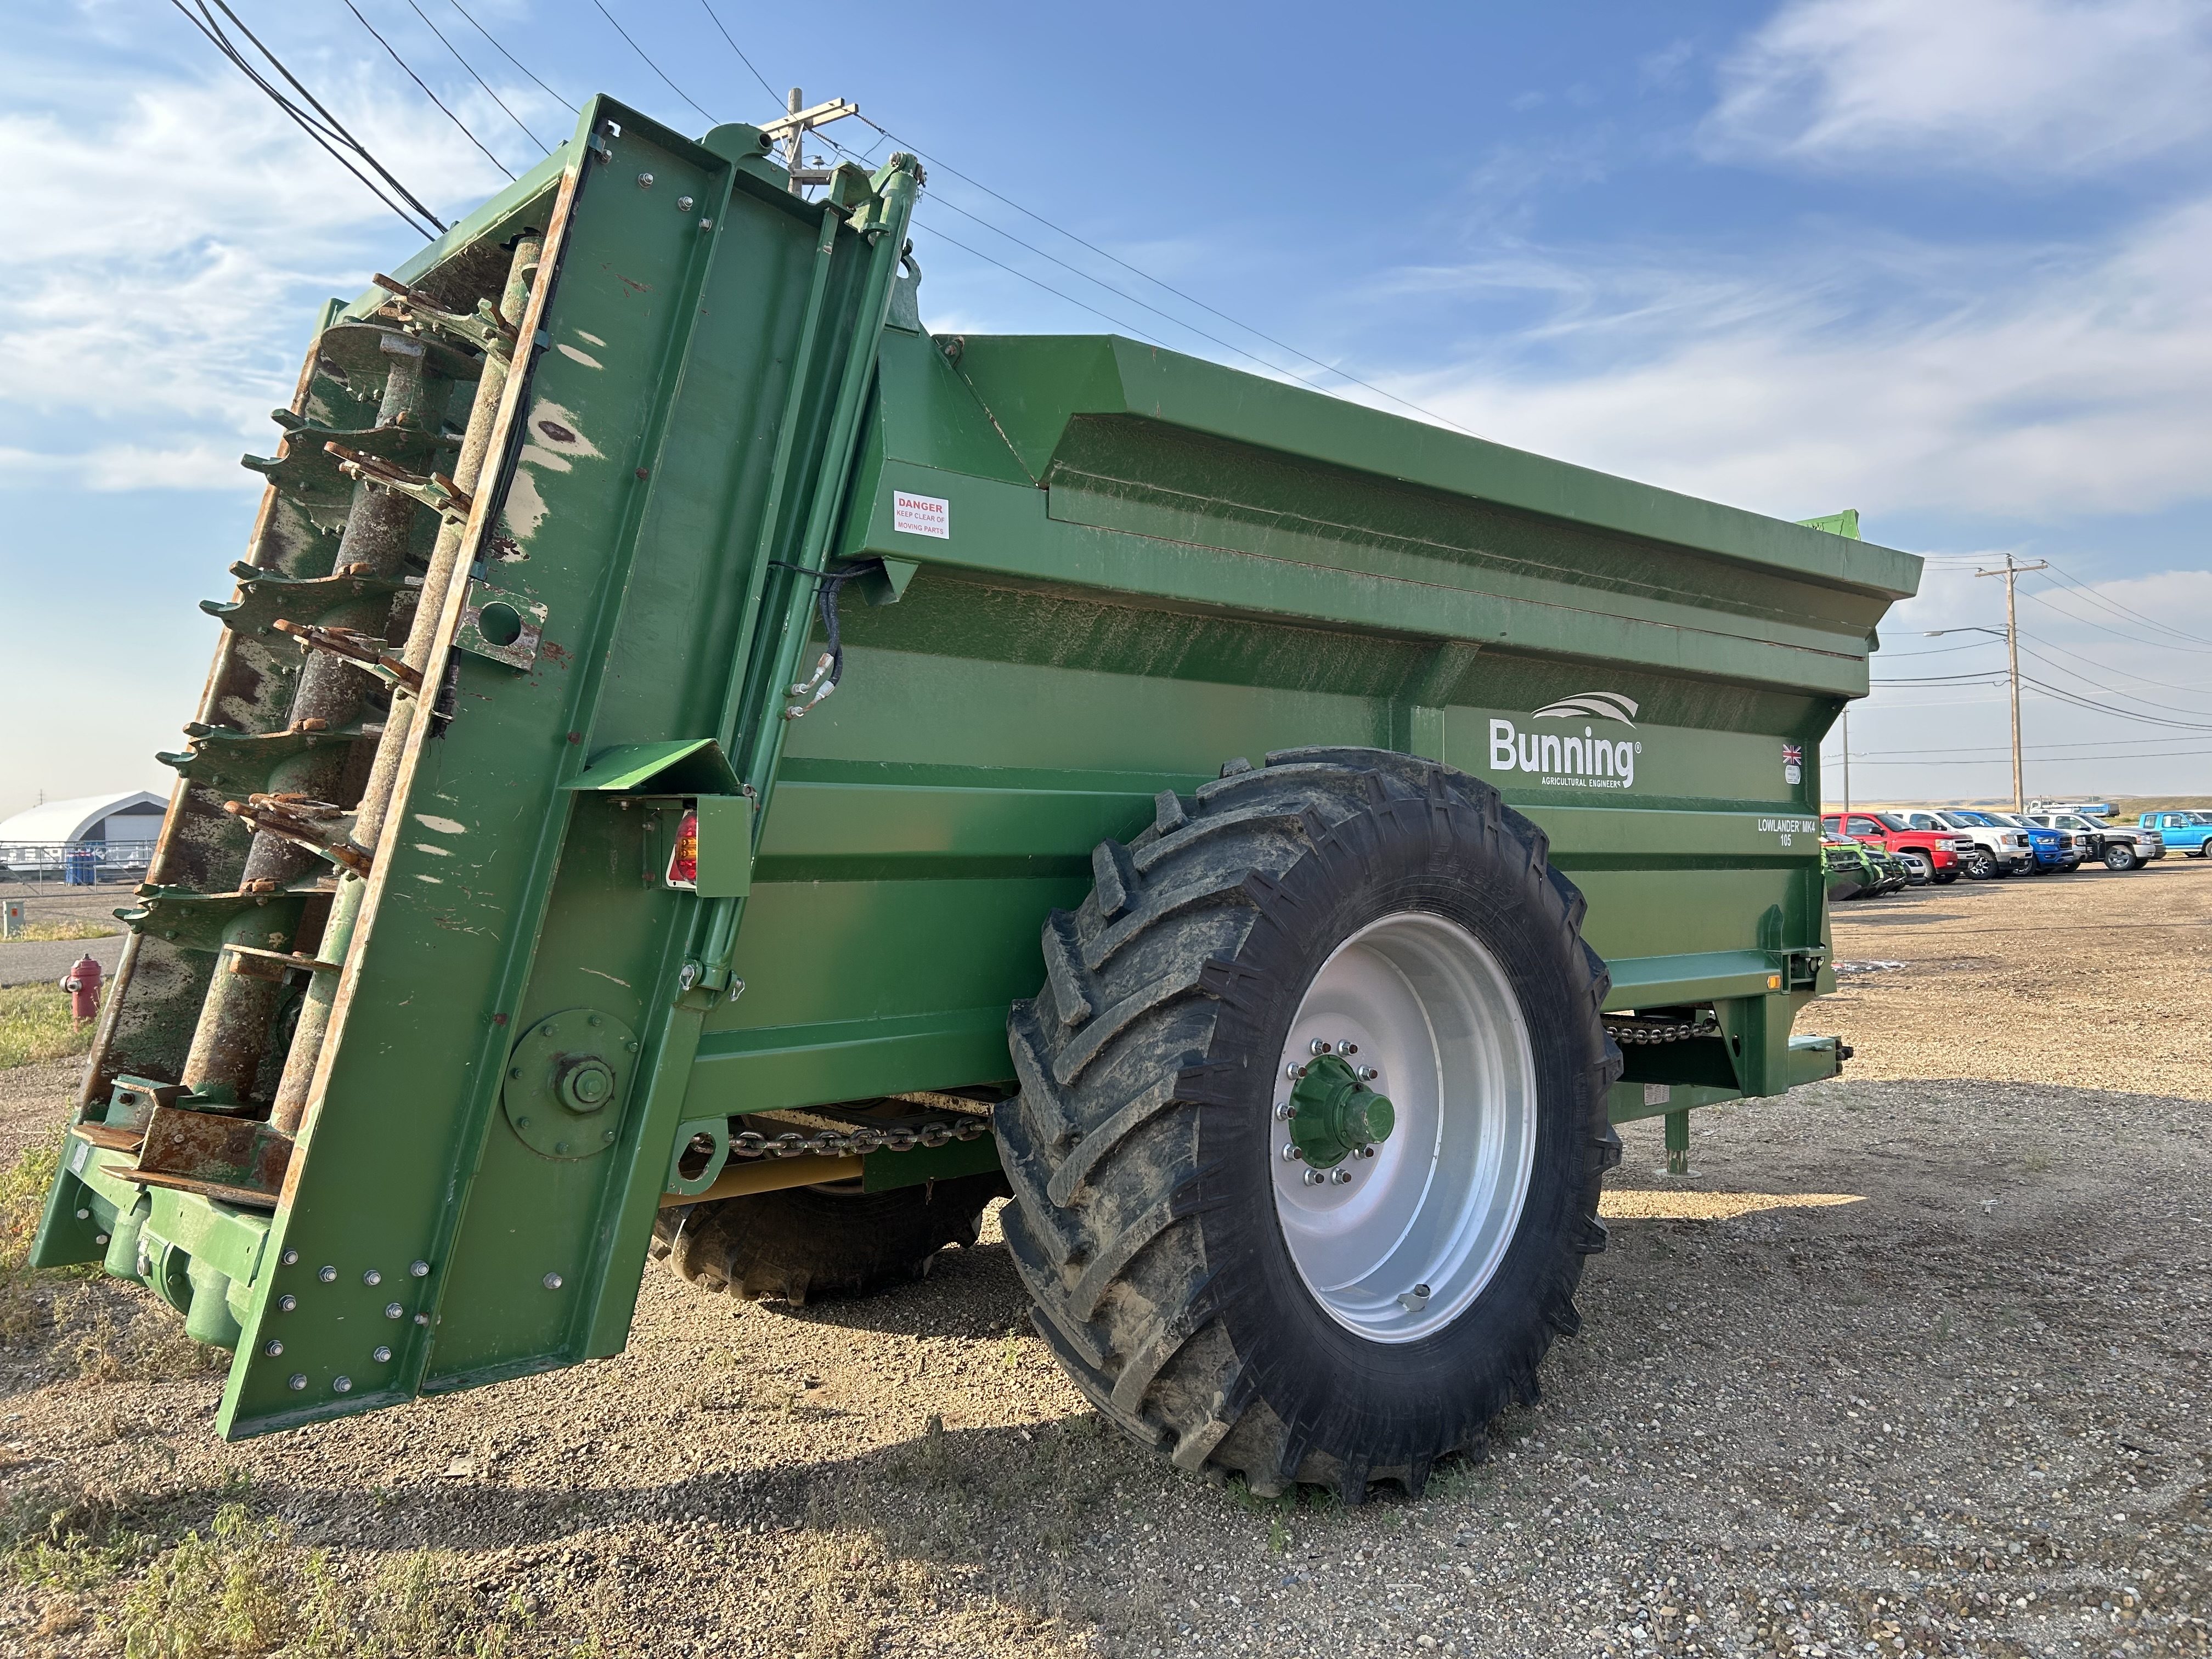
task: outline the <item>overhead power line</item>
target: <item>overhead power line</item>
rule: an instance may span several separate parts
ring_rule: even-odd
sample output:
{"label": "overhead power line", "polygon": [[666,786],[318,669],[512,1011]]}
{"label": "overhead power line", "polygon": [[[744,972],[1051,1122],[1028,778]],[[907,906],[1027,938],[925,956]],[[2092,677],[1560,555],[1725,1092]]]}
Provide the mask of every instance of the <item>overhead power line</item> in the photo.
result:
{"label": "overhead power line", "polygon": [[[2175,691],[2191,696],[2203,696],[2206,689],[2200,685],[2177,685],[2131,674],[2067,650],[2062,647],[2022,630],[2022,640],[2034,640],[2049,649],[2098,671],[2137,683],[2149,684],[2163,690]],[[2060,672],[2075,672],[2024,644],[2021,650]],[[2098,690],[2139,702],[2150,702],[2115,688],[2098,686]]]}
{"label": "overhead power line", "polygon": [[1869,684],[1975,684],[2006,678],[2006,671],[1999,669],[1968,674],[1919,676],[1906,676],[1869,680]]}
{"label": "overhead power line", "polygon": [[2130,644],[2198,657],[2212,655],[2212,650],[2165,641],[2127,632],[2051,602],[2051,595],[2067,592],[2054,586],[2039,593],[2031,590],[2021,596],[2053,615],[2078,626],[2085,626]]}
{"label": "overhead power line", "polygon": [[593,0],[594,5],[609,23],[647,65],[684,101],[711,124],[718,119],[684,92],[618,22],[601,0]]}
{"label": "overhead power line", "polygon": [[459,52],[422,9],[417,0],[407,0],[410,8],[447,50],[486,94],[543,152],[550,154],[550,149],[505,102],[495,91]]}
{"label": "overhead power line", "polygon": [[916,226],[945,243],[1035,286],[1151,343],[1164,347],[1164,343],[1133,324],[1112,316],[1030,275],[969,246],[915,216]]}
{"label": "overhead power line", "polygon": [[2113,707],[2023,675],[2021,682],[2054,698],[2083,708],[2137,722],[2183,730],[2212,732],[2212,723],[2168,719]]}
{"label": "overhead power line", "polygon": [[449,3],[509,63],[550,96],[574,113],[580,113],[579,106],[556,92],[519,61],[469,13],[455,0],[447,0]]}
{"label": "overhead power line", "polygon": [[[272,52],[257,39],[222,0],[214,0],[215,6],[313,110],[312,116],[254,67],[227,35],[206,0],[198,0],[197,13],[182,0],[171,0],[176,9],[301,130],[416,233],[432,240],[447,228],[444,223],[330,112]],[[381,185],[355,165],[349,155],[362,161],[384,182]]]}
{"label": "overhead power line", "polygon": [[708,0],[702,0],[702,7],[734,54],[759,83],[771,101],[776,101],[778,95],[775,89],[730,33]]}
{"label": "overhead power line", "polygon": [[[2145,738],[2142,739],[2111,739],[2091,742],[2030,744],[2028,753],[2041,756],[2055,756],[2064,750],[2094,750],[2101,752],[2133,747],[2150,747],[2154,752],[2150,756],[2136,758],[2154,757],[2171,738]],[[1931,748],[1879,751],[1853,750],[1854,759],[1863,754],[1874,756],[1975,756],[2009,752],[1999,746],[1978,746]]]}
{"label": "overhead power line", "polygon": [[1870,660],[1934,654],[1941,654],[1959,651],[1986,647],[1993,641],[1983,640],[1948,647],[1937,647],[1926,650],[1905,652],[1891,650],[1886,647],[1875,653]]}
{"label": "overhead power line", "polygon": [[502,174],[513,180],[514,175],[473,132],[435,94],[349,0],[341,0],[347,9],[426,96]]}
{"label": "overhead power line", "polygon": [[[1886,767],[1935,767],[1994,766],[2008,764],[2008,750],[2000,750],[1988,759],[1904,760],[1881,758],[1854,751],[1851,757],[1853,765],[1879,765]],[[2155,755],[2113,757],[2118,760],[2132,759],[2137,760],[2176,758],[2212,756],[2212,748],[2192,750],[2166,750]],[[2090,759],[2087,757],[2038,756],[2033,757],[2044,763],[2070,761],[2078,763]]]}
{"label": "overhead power line", "polygon": [[[1289,355],[1433,421],[1472,436],[1480,436],[1460,422],[1367,381],[1345,369],[1282,341],[1192,295],[1065,228],[924,150],[863,114],[860,118],[894,143],[908,149],[937,167],[1072,242]],[[1042,256],[1127,298],[1133,298],[1055,256]],[[1270,364],[1273,369],[1310,386],[1311,382],[1293,370]],[[1210,340],[1215,337],[1186,322],[1176,325]],[[1267,361],[1242,348],[1229,347],[1258,361]]]}
{"label": "overhead power line", "polygon": [[2212,641],[2191,634],[2136,611],[2093,589],[2053,562],[2051,568],[2057,576],[2090,601],[2108,611],[2134,619],[2155,629],[2212,650]]}

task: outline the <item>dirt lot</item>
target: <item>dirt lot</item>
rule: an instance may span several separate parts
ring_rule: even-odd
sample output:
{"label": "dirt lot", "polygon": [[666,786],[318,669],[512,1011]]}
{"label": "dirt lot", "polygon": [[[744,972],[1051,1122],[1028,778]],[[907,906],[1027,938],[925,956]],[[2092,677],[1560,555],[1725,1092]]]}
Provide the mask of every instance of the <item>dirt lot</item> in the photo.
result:
{"label": "dirt lot", "polygon": [[[1844,907],[1835,928],[1839,957],[1904,965],[1856,974],[1802,1024],[1845,1034],[1859,1057],[1840,1082],[1699,1115],[1687,1180],[1665,1179],[1656,1122],[1634,1125],[1607,1202],[1614,1242],[1584,1280],[1584,1330],[1545,1366],[1546,1401],[1498,1424],[1488,1462],[1441,1470],[1423,1499],[1265,1500],[1176,1474],[1101,1426],[1024,1330],[1024,1303],[994,1232],[904,1292],[798,1311],[707,1297],[652,1273],[624,1357],[274,1439],[224,1446],[207,1431],[219,1384],[136,1291],[60,1279],[33,1286],[60,1319],[0,1353],[0,1413],[17,1572],[0,1585],[0,1650],[88,1656],[152,1631],[177,1652],[263,1651],[234,1632],[305,1653],[630,1655],[1767,1654],[2203,1654],[2212,1607],[2212,1478],[2206,1434],[2212,1225],[2206,1011],[2212,1002],[2212,865],[2175,858],[2142,872],[1959,886]],[[6,1152],[52,1134],[70,1079],[58,1066],[0,1074]],[[185,1647],[175,1608],[196,1595],[241,1611]],[[228,1502],[226,1537],[184,1545]]]}

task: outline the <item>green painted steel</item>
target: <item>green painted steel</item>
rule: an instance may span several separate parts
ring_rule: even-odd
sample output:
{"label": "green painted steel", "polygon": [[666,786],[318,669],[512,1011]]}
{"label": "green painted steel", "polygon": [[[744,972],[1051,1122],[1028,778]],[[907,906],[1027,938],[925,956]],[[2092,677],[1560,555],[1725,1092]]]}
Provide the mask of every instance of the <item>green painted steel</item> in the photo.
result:
{"label": "green painted steel", "polygon": [[[1090,890],[1092,848],[1151,823],[1161,791],[1190,792],[1232,758],[1315,744],[1396,748],[1486,777],[1538,823],[1589,902],[1586,936],[1612,967],[1611,1011],[1714,1010],[1718,1036],[1630,1049],[1614,1116],[1671,1114],[1833,1073],[1835,1042],[1791,1036],[1797,1010],[1832,982],[1819,851],[1817,744],[1846,699],[1866,691],[1869,638],[1887,605],[1915,591],[1917,561],[1856,538],[1856,515],[1795,526],[1559,463],[1116,338],[933,337],[922,331],[905,240],[921,168],[839,169],[824,202],[794,196],[755,128],[722,127],[696,143],[601,99],[557,155],[394,274],[423,305],[461,313],[498,291],[517,237],[543,238],[516,351],[462,545],[465,580],[419,601],[444,606],[370,873],[240,891],[246,830],[221,811],[320,744],[380,744],[380,732],[295,730],[275,618],[366,598],[334,562],[349,488],[317,456],[279,457],[212,684],[131,943],[35,1257],[140,1275],[236,1349],[220,1425],[250,1434],[619,1351],[660,1199],[705,1189],[677,1156],[700,1134],[720,1167],[739,1116],[892,1096],[1007,1089],[1006,1006],[1036,989],[1042,921]],[[214,976],[243,970],[338,985],[283,1184],[258,1195],[132,1165],[148,1109],[192,1115],[213,1103],[172,1087]],[[311,350],[294,417],[301,430],[369,430],[392,295],[380,287],[323,318],[355,343],[351,379]],[[862,1158],[870,1190],[992,1167],[989,1139]],[[834,692],[819,606],[825,574],[842,592]],[[687,814],[697,834],[695,890],[665,880]],[[287,1058],[283,997],[247,1116]],[[423,483],[416,542],[427,547],[452,492]],[[534,652],[511,629],[543,611]]]}

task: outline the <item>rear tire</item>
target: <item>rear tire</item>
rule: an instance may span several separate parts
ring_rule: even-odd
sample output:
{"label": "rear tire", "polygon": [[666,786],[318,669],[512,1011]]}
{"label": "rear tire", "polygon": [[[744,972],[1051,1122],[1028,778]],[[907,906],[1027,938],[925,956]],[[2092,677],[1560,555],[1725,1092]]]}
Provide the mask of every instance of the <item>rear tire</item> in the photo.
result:
{"label": "rear tire", "polygon": [[858,1180],[745,1195],[664,1210],[656,1221],[653,1253],[678,1275],[702,1289],[803,1305],[812,1297],[862,1295],[925,1278],[945,1246],[967,1247],[976,1242],[982,1209],[1006,1190],[1002,1176],[988,1173],[871,1193],[860,1191]]}
{"label": "rear tire", "polygon": [[[995,1123],[1014,1198],[1004,1217],[1011,1254],[1037,1304],[1032,1321],[1078,1387],[1112,1420],[1183,1468],[1237,1472],[1261,1495],[1311,1482],[1358,1504],[1376,1479],[1419,1492],[1437,1459],[1480,1450],[1486,1424],[1510,1401],[1535,1400],[1537,1366],[1555,1338],[1579,1328],[1572,1298],[1586,1255],[1604,1247],[1598,1183],[1620,1154],[1606,1107],[1622,1062],[1598,1017],[1610,980],[1579,937],[1583,898],[1547,862],[1546,837],[1483,782],[1431,762],[1372,750],[1301,750],[1233,772],[1185,799],[1164,791],[1155,825],[1127,846],[1104,842],[1093,854],[1098,887],[1076,914],[1054,913],[1043,930],[1047,984],[1009,1019],[1020,1095],[999,1107]],[[1310,1050],[1310,1026],[1358,1032],[1400,1115],[1372,1159],[1347,1158],[1313,1187],[1280,1152],[1285,1054]]]}

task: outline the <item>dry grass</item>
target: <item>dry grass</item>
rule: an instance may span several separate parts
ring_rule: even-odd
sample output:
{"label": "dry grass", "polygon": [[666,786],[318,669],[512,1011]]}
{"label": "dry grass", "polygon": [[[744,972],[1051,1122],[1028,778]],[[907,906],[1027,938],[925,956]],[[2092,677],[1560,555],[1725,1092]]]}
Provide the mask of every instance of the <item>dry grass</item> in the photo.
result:
{"label": "dry grass", "polygon": [[46,1195],[58,1168],[58,1148],[50,1146],[27,1150],[0,1177],[0,1343],[14,1343],[45,1328],[52,1321],[48,1299],[34,1292],[33,1285],[47,1276],[34,1274],[26,1265]]}
{"label": "dry grass", "polygon": [[0,988],[0,1069],[62,1060],[88,1052],[95,1023],[88,1020],[80,1027],[71,1019],[70,997],[52,986],[33,985]]}
{"label": "dry grass", "polygon": [[27,921],[21,928],[7,936],[9,942],[64,942],[91,939],[114,936],[125,931],[119,925],[94,920],[72,918],[64,920],[47,920]]}
{"label": "dry grass", "polygon": [[137,1525],[160,1512],[88,1516],[89,1529],[64,1528],[62,1516],[16,1540],[12,1553],[15,1576],[47,1609],[41,1635],[56,1636],[96,1630],[103,1650],[129,1659],[230,1659],[234,1656],[296,1656],[332,1659],[502,1659],[517,1653],[533,1621],[517,1598],[489,1606],[462,1583],[459,1559],[447,1552],[421,1550],[398,1556],[371,1572],[354,1574],[324,1549],[301,1546],[289,1522],[234,1501],[219,1503],[204,1531],[196,1526],[167,1541]]}

